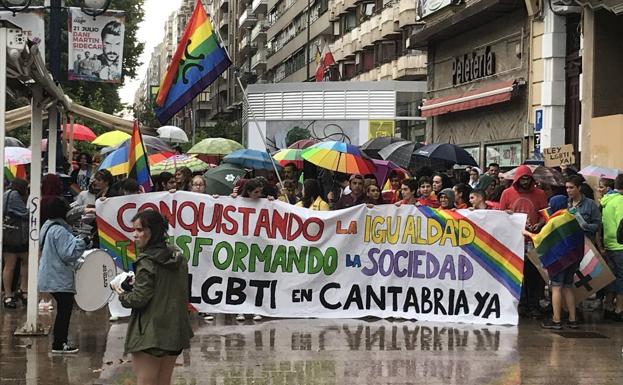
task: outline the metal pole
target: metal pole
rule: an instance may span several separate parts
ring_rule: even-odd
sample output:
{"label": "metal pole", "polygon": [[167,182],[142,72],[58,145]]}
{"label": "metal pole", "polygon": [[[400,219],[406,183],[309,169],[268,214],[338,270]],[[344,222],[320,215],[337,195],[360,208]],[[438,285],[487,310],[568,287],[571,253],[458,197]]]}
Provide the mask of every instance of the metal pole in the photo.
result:
{"label": "metal pole", "polygon": [[74,146],[74,116],[72,112],[69,116],[70,116],[70,120],[69,145],[70,150],[68,158],[68,162],[71,164],[73,160]]}
{"label": "metal pole", "polygon": [[[6,115],[6,95],[7,81],[6,77],[7,57],[7,27],[0,27],[0,166],[2,171],[0,173],[0,187],[4,189],[5,145]],[[2,231],[0,231],[0,291],[2,291],[2,250],[3,248]],[[4,218],[4,195],[3,192],[0,196],[0,218]]]}
{"label": "metal pole", "polygon": [[32,108],[31,125],[31,147],[32,155],[30,181],[30,194],[28,202],[28,207],[30,214],[28,265],[28,292],[27,315],[26,324],[15,332],[16,335],[38,335],[47,333],[38,323],[38,306],[37,299],[38,290],[37,286],[38,278],[39,253],[40,207],[42,162],[41,151],[41,146],[43,126],[42,107],[42,89],[38,86],[32,87],[32,99],[31,104]]}
{"label": "metal pole", "polygon": [[306,70],[306,81],[309,81],[310,77],[310,41],[311,37],[310,24],[310,15],[311,11],[310,4],[310,0],[307,0],[307,27],[306,56],[307,63]]}
{"label": "metal pole", "polygon": [[267,142],[263,133],[262,132],[258,122],[257,121],[255,114],[250,104],[247,96],[246,91],[243,87],[238,73],[236,73],[236,79],[241,89],[242,97],[243,95],[243,100],[246,104],[259,135],[262,140],[265,147],[265,150],[268,154],[272,165],[277,177],[280,185],[283,189],[283,182],[276,166],[276,162],[275,161],[268,150]]}
{"label": "metal pole", "polygon": [[48,111],[48,140],[47,145],[48,167],[48,173],[56,174],[57,156],[57,118],[58,110],[55,105],[52,105]]}

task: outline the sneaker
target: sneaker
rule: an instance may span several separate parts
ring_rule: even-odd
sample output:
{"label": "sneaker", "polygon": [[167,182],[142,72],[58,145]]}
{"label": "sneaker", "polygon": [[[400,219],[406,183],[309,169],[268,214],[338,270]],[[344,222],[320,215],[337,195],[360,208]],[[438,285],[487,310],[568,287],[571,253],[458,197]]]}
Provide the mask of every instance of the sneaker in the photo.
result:
{"label": "sneaker", "polygon": [[206,314],[204,317],[204,320],[209,321],[210,321],[214,320],[214,316],[210,314]]}
{"label": "sneaker", "polygon": [[235,317],[236,321],[245,321],[245,316],[243,314],[239,314]]}
{"label": "sneaker", "polygon": [[547,319],[541,323],[541,327],[545,329],[562,330],[562,323],[560,322],[556,322],[551,319]]}
{"label": "sneaker", "polygon": [[119,317],[115,316],[111,316],[110,318],[109,316],[109,321],[114,322],[119,320]]}
{"label": "sneaker", "polygon": [[63,354],[75,354],[79,352],[79,348],[72,346],[67,343],[63,343],[63,345],[61,349],[52,349],[52,353]]}
{"label": "sneaker", "polygon": [[38,310],[42,312],[47,312],[53,310],[53,305],[51,301],[49,301],[41,300],[38,304]]}
{"label": "sneaker", "polygon": [[254,321],[258,321],[262,320],[262,316],[260,315],[254,315],[253,318]]}
{"label": "sneaker", "polygon": [[580,324],[579,325],[579,321],[575,320],[576,321],[568,321],[566,325],[571,329],[578,329]]}

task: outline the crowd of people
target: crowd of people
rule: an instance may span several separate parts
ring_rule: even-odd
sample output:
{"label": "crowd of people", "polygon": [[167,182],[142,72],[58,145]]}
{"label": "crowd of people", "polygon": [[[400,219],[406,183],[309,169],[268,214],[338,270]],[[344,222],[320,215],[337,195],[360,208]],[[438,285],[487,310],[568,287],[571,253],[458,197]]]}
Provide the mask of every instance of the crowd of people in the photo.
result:
{"label": "crowd of people", "polygon": [[[483,172],[477,167],[439,172],[423,167],[410,176],[400,170],[392,171],[386,181],[378,181],[374,175],[366,175],[319,172],[316,178],[305,178],[293,163],[283,167],[282,182],[272,173],[239,180],[233,188],[232,197],[275,200],[316,211],[340,210],[359,205],[405,205],[426,206],[443,210],[502,210],[511,213],[527,213],[525,236],[526,252],[533,248],[533,236],[538,233],[547,220],[539,212],[547,207],[564,208],[575,214],[586,237],[596,244],[613,271],[616,281],[597,295],[603,305],[604,318],[623,322],[623,243],[616,236],[623,217],[623,174],[615,179],[600,179],[596,194],[583,177],[570,168],[562,170],[566,179],[563,187],[537,183],[529,166],[516,168],[513,180],[506,179],[499,166],[493,163]],[[42,186],[41,235],[42,251],[39,276],[40,310],[57,309],[54,331],[53,351],[66,353],[78,350],[66,341],[75,290],[72,267],[87,246],[98,247],[95,217],[95,203],[97,199],[142,193],[141,187],[131,178],[115,178],[108,170],[93,170],[88,154],[81,154],[71,176],[71,182],[83,191],[69,199],[58,175],[49,174],[44,177]],[[537,268],[525,259],[520,314],[541,318],[547,310],[553,314],[542,322],[544,328],[562,329],[565,308],[567,327],[576,328],[579,322],[571,287],[577,264],[550,278],[549,285],[544,282]],[[4,247],[3,290],[3,306],[7,309],[15,309],[26,303],[27,277],[26,259],[27,244],[20,247]],[[206,194],[209,181],[185,167],[180,167],[174,173],[164,172],[153,177],[153,191],[187,191]],[[28,182],[15,178],[4,194],[6,215],[28,219],[26,200],[28,193]],[[550,310],[544,309],[546,286],[551,293]],[[235,319],[243,321],[250,315],[238,314]],[[202,314],[208,322],[214,319],[213,314]],[[251,315],[255,321],[262,318],[258,315]],[[133,301],[121,299],[129,304]]]}

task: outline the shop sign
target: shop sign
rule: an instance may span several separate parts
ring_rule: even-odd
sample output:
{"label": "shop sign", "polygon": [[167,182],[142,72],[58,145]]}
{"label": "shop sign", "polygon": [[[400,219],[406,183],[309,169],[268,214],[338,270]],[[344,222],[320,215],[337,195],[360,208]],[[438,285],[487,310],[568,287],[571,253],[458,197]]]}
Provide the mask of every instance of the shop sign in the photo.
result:
{"label": "shop sign", "polygon": [[563,165],[567,166],[575,163],[574,149],[572,144],[566,144],[561,146],[547,148],[543,149],[543,157],[545,162],[545,166],[550,167],[563,166]]}
{"label": "shop sign", "polygon": [[495,74],[495,53],[491,51],[491,46],[486,46],[483,52],[474,51],[470,54],[464,54],[463,56],[455,57],[452,64],[452,81],[453,85],[469,82],[478,79],[490,76]]}

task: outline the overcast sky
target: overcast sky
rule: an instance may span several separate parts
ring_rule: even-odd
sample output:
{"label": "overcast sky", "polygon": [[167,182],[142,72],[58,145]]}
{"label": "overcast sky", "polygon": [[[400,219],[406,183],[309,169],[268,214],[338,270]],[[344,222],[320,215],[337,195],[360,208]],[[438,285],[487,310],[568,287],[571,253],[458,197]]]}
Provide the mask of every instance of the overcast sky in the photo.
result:
{"label": "overcast sky", "polygon": [[125,78],[125,84],[120,90],[120,96],[123,103],[133,104],[134,98],[134,94],[146,72],[153,49],[157,44],[161,42],[164,36],[164,25],[169,14],[178,9],[182,0],[145,0],[144,8],[145,12],[144,22],[139,25],[139,29],[137,35],[138,40],[145,43],[145,48],[143,53],[140,57],[139,62],[143,63],[137,72],[137,77],[134,79]]}

